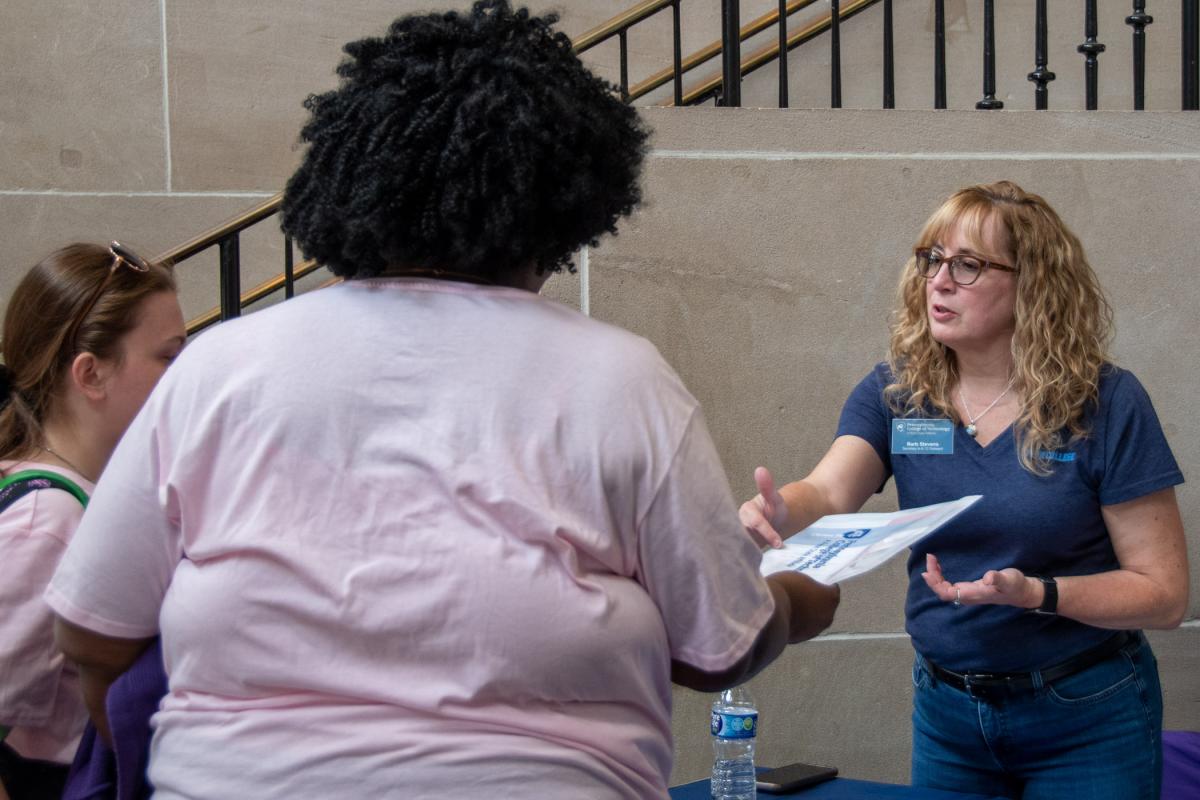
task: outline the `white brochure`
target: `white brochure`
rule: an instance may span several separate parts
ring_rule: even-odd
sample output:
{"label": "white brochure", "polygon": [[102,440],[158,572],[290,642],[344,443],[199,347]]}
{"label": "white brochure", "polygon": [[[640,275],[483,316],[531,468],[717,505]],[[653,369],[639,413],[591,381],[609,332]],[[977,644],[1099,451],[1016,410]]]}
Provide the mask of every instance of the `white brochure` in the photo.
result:
{"label": "white brochure", "polygon": [[833,515],[822,517],[808,527],[785,540],[783,549],[769,548],[763,555],[760,572],[764,575],[789,570],[803,573],[822,583],[832,583],[860,575],[877,567],[899,552],[931,533],[980,499],[982,495],[970,495],[954,501],[888,513],[868,513]]}

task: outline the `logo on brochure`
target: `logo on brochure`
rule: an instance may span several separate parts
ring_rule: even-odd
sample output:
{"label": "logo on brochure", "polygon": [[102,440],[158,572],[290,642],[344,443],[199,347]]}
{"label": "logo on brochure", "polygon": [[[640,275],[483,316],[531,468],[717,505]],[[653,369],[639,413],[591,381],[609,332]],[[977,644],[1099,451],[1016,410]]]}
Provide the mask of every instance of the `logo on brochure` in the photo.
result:
{"label": "logo on brochure", "polygon": [[843,539],[860,539],[868,535],[871,529],[858,529],[842,533]]}

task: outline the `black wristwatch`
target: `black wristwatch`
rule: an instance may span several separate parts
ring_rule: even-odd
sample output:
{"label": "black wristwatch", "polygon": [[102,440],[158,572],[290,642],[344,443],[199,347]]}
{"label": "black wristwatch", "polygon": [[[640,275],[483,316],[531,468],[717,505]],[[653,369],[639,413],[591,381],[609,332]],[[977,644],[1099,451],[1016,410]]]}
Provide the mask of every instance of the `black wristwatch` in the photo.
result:
{"label": "black wristwatch", "polygon": [[1044,596],[1041,605],[1032,611],[1038,614],[1053,615],[1057,613],[1058,597],[1058,588],[1055,578],[1049,578],[1038,575],[1031,575],[1029,576],[1042,582],[1044,589]]}

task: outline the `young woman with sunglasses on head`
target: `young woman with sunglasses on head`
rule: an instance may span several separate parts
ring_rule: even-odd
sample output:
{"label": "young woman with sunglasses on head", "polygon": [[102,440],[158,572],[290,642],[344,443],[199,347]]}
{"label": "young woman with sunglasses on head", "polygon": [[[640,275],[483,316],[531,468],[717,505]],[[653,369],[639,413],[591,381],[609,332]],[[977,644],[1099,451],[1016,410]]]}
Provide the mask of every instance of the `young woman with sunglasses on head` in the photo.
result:
{"label": "young woman with sunglasses on head", "polygon": [[41,596],[78,524],[95,482],[121,436],[163,372],[183,346],[186,334],[172,274],[115,242],[109,247],[76,243],[52,253],[29,271],[10,296],[2,330],[4,365],[0,367],[0,609],[0,733],[0,780],[11,799],[58,797],[87,716],[80,694],[81,676],[54,644],[53,615]]}
{"label": "young woman with sunglasses on head", "polygon": [[[1186,546],[1174,486],[1183,480],[1149,399],[1136,377],[1107,360],[1112,315],[1079,241],[1044,200],[1007,181],[960,190],[929,218],[901,277],[888,362],[877,366],[854,390],[844,407],[834,444],[808,477],[776,489],[770,471],[760,467],[754,476],[761,494],[741,506],[742,523],[758,541],[773,545],[825,514],[853,512],[894,476],[901,509],[982,494],[975,505],[913,548],[908,563],[907,627],[915,649],[912,778],[915,785],[1012,798],[1143,798],[1158,797],[1162,705],[1156,663],[1140,629],[1177,627],[1186,611],[1188,594]],[[912,452],[900,418],[928,418],[945,431],[937,453]]]}

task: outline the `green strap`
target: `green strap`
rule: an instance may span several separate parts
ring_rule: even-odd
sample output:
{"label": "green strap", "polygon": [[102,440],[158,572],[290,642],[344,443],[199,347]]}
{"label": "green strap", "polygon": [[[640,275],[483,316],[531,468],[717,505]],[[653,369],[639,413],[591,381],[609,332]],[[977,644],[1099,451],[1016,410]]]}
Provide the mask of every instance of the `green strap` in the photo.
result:
{"label": "green strap", "polygon": [[32,479],[45,479],[57,488],[67,491],[71,494],[86,508],[89,500],[88,494],[77,484],[59,473],[46,470],[25,470],[11,475],[0,481],[0,491],[16,483]]}

